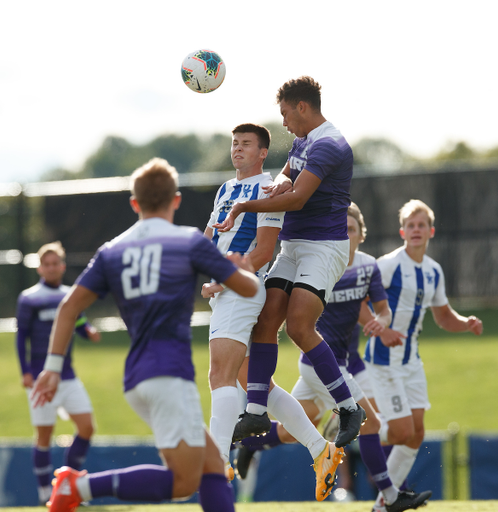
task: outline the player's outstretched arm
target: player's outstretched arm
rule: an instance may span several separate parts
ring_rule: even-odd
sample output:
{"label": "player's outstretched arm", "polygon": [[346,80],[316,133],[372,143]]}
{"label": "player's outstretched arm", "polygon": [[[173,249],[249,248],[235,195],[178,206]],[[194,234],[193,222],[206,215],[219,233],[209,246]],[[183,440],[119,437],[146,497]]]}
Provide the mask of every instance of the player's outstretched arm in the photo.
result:
{"label": "player's outstretched arm", "polygon": [[483,331],[482,321],[474,316],[465,317],[459,314],[448,304],[446,306],[434,307],[431,308],[434,319],[437,325],[448,332],[471,332],[476,335],[481,335]]}
{"label": "player's outstretched arm", "polygon": [[214,224],[213,227],[217,229],[221,232],[229,231],[233,227],[235,219],[243,212],[281,212],[301,210],[311,196],[322,182],[316,175],[304,169],[297,178],[291,191],[272,197],[235,203],[223,223]]}

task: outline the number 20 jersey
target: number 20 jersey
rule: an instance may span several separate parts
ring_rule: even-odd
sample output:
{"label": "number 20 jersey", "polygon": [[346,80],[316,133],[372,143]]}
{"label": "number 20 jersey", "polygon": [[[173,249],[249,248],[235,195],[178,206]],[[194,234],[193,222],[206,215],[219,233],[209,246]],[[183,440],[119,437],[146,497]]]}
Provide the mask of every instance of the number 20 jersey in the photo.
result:
{"label": "number 20 jersey", "polygon": [[194,369],[191,356],[191,333],[190,322],[193,311],[197,282],[197,275],[201,273],[212,277],[222,284],[236,271],[235,265],[221,255],[217,248],[196,228],[177,226],[159,218],[149,218],[138,222],[122,234],[100,248],[76,283],[103,297],[109,292],[113,295],[131,338],[131,346],[126,360],[124,383],[125,391],[130,390],[143,380],[166,375],[194,380]]}
{"label": "number 20 jersey", "polygon": [[406,336],[402,345],[390,348],[384,346],[379,338],[372,337],[368,340],[365,353],[365,361],[380,365],[403,365],[416,361],[420,361],[417,338],[421,330],[425,313],[428,307],[439,307],[448,304],[445,289],[444,275],[441,266],[425,254],[422,263],[418,263],[409,257],[404,247],[400,248],[378,259],[377,263],[381,272],[383,285],[388,295],[389,305],[392,311],[392,322],[390,327]]}

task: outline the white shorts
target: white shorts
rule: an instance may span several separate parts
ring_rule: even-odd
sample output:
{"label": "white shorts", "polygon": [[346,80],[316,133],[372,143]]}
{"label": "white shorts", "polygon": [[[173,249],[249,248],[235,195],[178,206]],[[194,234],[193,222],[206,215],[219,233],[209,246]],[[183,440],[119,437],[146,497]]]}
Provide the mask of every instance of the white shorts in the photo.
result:
{"label": "white shorts", "polygon": [[261,283],[257,293],[254,297],[248,298],[243,297],[229,289],[225,289],[209,301],[211,307],[213,312],[210,321],[209,340],[217,338],[226,338],[238,341],[248,346],[253,328],[265,303],[266,293],[263,283]]}
{"label": "white shorts", "polygon": [[190,447],[202,447],[206,446],[205,435],[205,429],[199,393],[195,383],[178,377],[163,376],[149,379],[141,382],[133,389],[125,393],[125,397],[130,405],[135,411],[150,427],[154,435],[156,447],[159,449],[176,448],[183,439]]}
{"label": "white shorts", "polygon": [[[291,393],[292,396],[298,400],[312,400],[318,408],[320,413],[316,419],[320,419],[326,411],[331,410],[337,407],[336,403],[325,386],[316,373],[314,367],[299,361],[299,368],[300,376]],[[360,400],[364,397],[364,393],[355,380],[355,379],[347,370],[346,366],[340,366],[341,372],[350,390],[352,396],[357,403]]]}
{"label": "white shorts", "polygon": [[421,361],[410,364],[396,366],[378,365],[369,363],[365,363],[370,376],[370,381],[373,389],[375,401],[380,412],[388,421],[409,416],[412,414],[412,409],[423,409],[428,410],[431,406],[428,398],[427,383],[423,363]]}
{"label": "white shorts", "polygon": [[28,399],[32,426],[50,426],[55,425],[57,418],[57,409],[62,406],[69,415],[92,413],[93,410],[89,396],[81,381],[77,378],[73,379],[63,380],[60,383],[52,401],[44,404],[43,406],[33,407],[33,401],[30,397],[31,389],[27,389]]}
{"label": "white shorts", "polygon": [[373,389],[370,381],[370,377],[367,370],[365,369],[353,375],[355,380],[362,390],[367,399],[374,398]]}
{"label": "white shorts", "polygon": [[269,272],[267,278],[281,278],[291,282],[305,284],[317,290],[326,290],[324,299],[327,303],[333,287],[342,276],[349,261],[349,240],[339,241],[324,241],[290,240],[281,242],[281,250]]}

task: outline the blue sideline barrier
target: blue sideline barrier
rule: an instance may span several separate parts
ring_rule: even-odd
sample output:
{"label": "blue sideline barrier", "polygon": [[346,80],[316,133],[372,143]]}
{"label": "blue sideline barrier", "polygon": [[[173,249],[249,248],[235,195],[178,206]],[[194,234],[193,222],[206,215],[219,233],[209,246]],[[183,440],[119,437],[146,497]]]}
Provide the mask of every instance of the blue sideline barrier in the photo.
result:
{"label": "blue sideline barrier", "polygon": [[497,483],[498,477],[498,437],[494,434],[472,435],[468,436],[469,448],[470,495],[472,500],[494,500],[498,499],[498,487]]}
{"label": "blue sideline barrier", "polygon": [[[308,450],[300,445],[283,445],[273,449],[263,452],[258,471],[256,486],[253,497],[254,501],[314,501],[315,477],[310,456]],[[32,446],[4,445],[0,447],[0,506],[36,506],[38,502],[36,488],[36,481],[32,468]],[[90,472],[94,472],[140,464],[161,464],[156,448],[149,444],[128,444],[126,445],[93,445],[89,451],[85,467]],[[438,441],[430,441],[423,444],[413,470],[409,477],[409,484],[417,490],[433,489],[433,499],[442,499],[442,443]],[[374,499],[376,494],[374,487],[370,485],[366,471],[353,445],[349,460],[354,461],[356,474],[354,491],[357,499],[366,500]],[[55,445],[52,449],[52,461],[55,469],[62,465],[64,448]],[[102,498],[91,501],[96,505],[123,503],[113,498]],[[188,502],[196,502],[198,496],[194,495]],[[237,481],[234,481],[234,492],[237,493]]]}

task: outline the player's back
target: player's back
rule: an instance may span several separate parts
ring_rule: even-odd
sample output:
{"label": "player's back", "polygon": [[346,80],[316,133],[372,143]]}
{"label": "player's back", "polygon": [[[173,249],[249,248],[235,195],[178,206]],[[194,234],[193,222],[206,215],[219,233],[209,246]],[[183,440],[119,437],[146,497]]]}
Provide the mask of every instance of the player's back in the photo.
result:
{"label": "player's back", "polygon": [[194,380],[194,375],[190,346],[191,332],[190,325],[198,274],[202,272],[212,276],[222,282],[233,272],[233,265],[220,257],[219,253],[212,243],[195,228],[178,227],[160,218],[151,218],[138,222],[123,234],[102,246],[77,283],[88,288],[101,296],[111,291],[131,337],[131,346],[125,369],[125,390],[130,389],[143,380],[161,375],[169,375]]}

